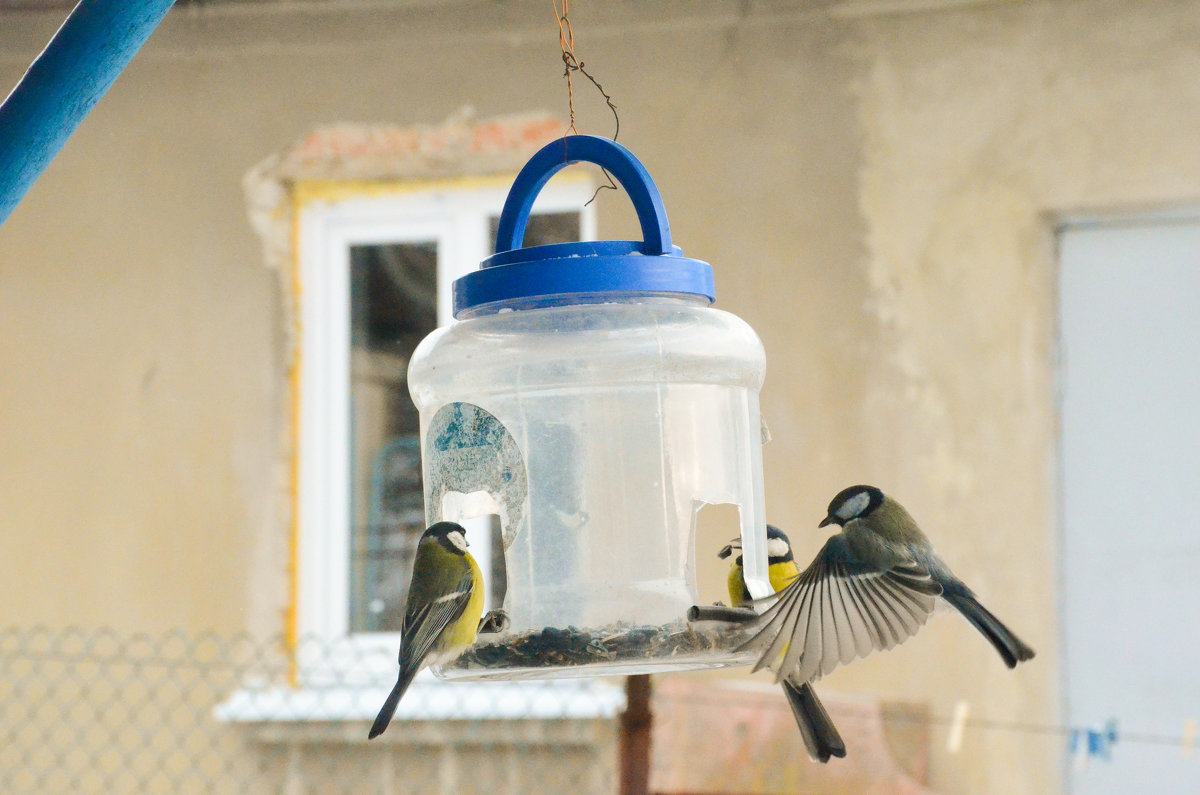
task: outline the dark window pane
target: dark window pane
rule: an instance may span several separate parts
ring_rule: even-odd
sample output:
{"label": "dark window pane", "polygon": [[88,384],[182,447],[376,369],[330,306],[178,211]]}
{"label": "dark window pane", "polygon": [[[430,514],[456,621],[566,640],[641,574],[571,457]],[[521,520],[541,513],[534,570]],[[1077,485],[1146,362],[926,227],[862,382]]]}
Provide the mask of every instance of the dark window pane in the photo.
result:
{"label": "dark window pane", "polygon": [[430,242],[363,246],[354,246],[350,249],[352,344],[355,348],[389,351],[407,358],[420,340],[437,326],[437,258],[436,243]]}
{"label": "dark window pane", "polygon": [[350,626],[352,632],[399,631],[417,541],[425,526],[419,444],[419,416],[409,397],[406,380],[408,361],[418,342],[436,328],[437,249],[435,242],[356,246],[350,249],[351,308],[351,520],[352,524]]}

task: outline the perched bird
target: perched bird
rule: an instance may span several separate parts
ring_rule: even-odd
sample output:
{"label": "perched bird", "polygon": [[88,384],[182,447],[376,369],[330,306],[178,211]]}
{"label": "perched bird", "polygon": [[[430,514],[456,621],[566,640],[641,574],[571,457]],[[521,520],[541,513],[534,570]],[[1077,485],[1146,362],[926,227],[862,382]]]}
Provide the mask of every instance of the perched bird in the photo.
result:
{"label": "perched bird", "polygon": [[769,667],[780,678],[809,682],[875,649],[890,649],[913,635],[934,611],[939,596],[956,609],[990,641],[1010,668],[1033,657],[1035,652],[978,602],[974,594],[943,562],[907,510],[876,487],[861,485],[845,489],[835,496],[819,526],[840,525],[841,532],[830,537],[811,565],[782,591],[777,601],[756,620],[760,628],[742,649],[764,649],[754,670]]}
{"label": "perched bird", "polygon": [[401,630],[401,643],[399,653],[399,677],[370,729],[369,738],[373,739],[387,728],[403,695],[420,669],[428,665],[453,660],[475,641],[484,602],[484,590],[480,568],[468,551],[464,527],[451,522],[440,522],[428,528],[419,540]]}
{"label": "perched bird", "polygon": [[[833,755],[840,758],[846,755],[845,744],[810,684],[804,681],[795,682],[789,677],[784,679],[782,685],[810,757],[825,764]],[[768,576],[771,586],[776,592],[784,590],[799,574],[787,536],[776,527],[767,525]],[[722,559],[730,557],[735,551],[739,553],[731,565],[727,580],[732,605],[736,607],[750,606],[753,601],[745,582],[740,537],[732,541],[717,554]]]}

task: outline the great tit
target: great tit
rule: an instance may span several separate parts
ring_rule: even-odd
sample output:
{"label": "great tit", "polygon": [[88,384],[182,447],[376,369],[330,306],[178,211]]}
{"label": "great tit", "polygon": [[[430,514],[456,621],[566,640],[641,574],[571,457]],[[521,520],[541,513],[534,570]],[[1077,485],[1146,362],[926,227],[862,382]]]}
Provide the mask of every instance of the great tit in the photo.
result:
{"label": "great tit", "polygon": [[[783,680],[782,685],[810,757],[825,764],[832,757],[846,757],[845,745],[831,719],[809,683],[802,681],[797,683],[789,676]],[[775,526],[767,525],[768,576],[771,587],[777,592],[784,590],[799,574],[787,536]],[[735,552],[739,553],[731,566],[726,580],[733,607],[751,606],[753,600],[745,582],[740,538],[733,540],[717,554],[722,559],[728,558]]]}
{"label": "great tit", "polygon": [[809,682],[875,649],[889,649],[911,637],[931,616],[939,596],[955,608],[992,643],[1009,668],[1033,657],[1035,652],[979,603],[971,590],[951,572],[906,510],[876,487],[861,485],[844,489],[834,497],[819,527],[836,524],[843,530],[830,538],[810,566],[785,588],[778,600],[757,619],[760,629],[742,648],[765,648],[754,670],[769,667],[781,678]]}
{"label": "great tit", "polygon": [[401,698],[420,669],[427,665],[454,660],[475,641],[484,600],[484,590],[480,568],[468,551],[464,527],[451,522],[440,522],[428,528],[419,540],[401,630],[401,643],[399,653],[399,677],[370,729],[369,738],[373,739],[387,728]]}

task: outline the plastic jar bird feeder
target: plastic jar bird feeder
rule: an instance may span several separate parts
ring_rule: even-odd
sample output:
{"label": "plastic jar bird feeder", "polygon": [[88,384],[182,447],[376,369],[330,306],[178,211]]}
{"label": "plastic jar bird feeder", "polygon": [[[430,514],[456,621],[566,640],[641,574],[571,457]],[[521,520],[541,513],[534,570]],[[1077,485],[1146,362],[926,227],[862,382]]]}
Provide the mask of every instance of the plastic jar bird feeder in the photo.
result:
{"label": "plastic jar bird feeder", "polygon": [[[748,580],[755,595],[767,595],[759,402],[766,361],[760,340],[743,320],[709,306],[714,296],[711,267],[673,247],[662,199],[647,171],[627,149],[604,138],[573,136],[553,142],[535,155],[516,178],[500,217],[495,254],[454,285],[455,324],[438,329],[420,343],[409,368],[410,391],[420,412],[427,521],[460,521],[482,513],[500,514],[508,586],[503,604],[510,626],[501,634],[481,635],[473,651],[434,671],[442,676],[496,679],[628,674],[745,664],[749,658],[731,653],[737,642],[698,632],[684,617],[697,599],[695,555],[715,555],[716,549],[695,549],[696,516],[704,504],[738,504]],[[604,166],[627,189],[645,240],[576,243],[520,248],[536,194],[558,170],[577,160]]]}

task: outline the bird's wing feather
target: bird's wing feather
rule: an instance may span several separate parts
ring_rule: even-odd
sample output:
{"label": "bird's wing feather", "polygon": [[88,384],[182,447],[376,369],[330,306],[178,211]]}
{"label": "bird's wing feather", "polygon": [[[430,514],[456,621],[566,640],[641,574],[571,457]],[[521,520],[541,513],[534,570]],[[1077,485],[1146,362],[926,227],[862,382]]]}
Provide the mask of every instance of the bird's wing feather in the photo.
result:
{"label": "bird's wing feather", "polygon": [[442,631],[462,615],[471,596],[472,584],[472,573],[468,570],[452,591],[425,604],[410,613],[406,613],[402,628],[402,641],[400,653],[400,666],[418,666],[429,653]]}
{"label": "bird's wing feather", "polygon": [[778,600],[756,620],[756,632],[739,650],[762,650],[754,669],[771,668],[779,680],[785,677],[798,682],[813,681],[837,668],[876,649],[887,650],[914,635],[932,613],[941,587],[931,579],[929,572],[914,561],[884,568],[863,562],[852,555],[844,534],[832,536],[810,566],[778,594]]}
{"label": "bird's wing feather", "polygon": [[836,580],[847,597],[847,611],[851,619],[851,625],[855,640],[855,656],[850,659],[865,656],[882,644],[882,633],[874,613],[868,609],[868,603],[862,591],[844,566],[838,563]]}
{"label": "bird's wing feather", "polygon": [[849,575],[839,563],[837,570],[837,579],[843,590],[849,597],[848,604],[854,608],[848,611],[855,619],[853,626],[855,633],[855,650],[858,657],[866,656],[871,650],[883,647],[883,633],[867,595]]}
{"label": "bird's wing feather", "polygon": [[813,580],[814,570],[810,567],[779,593],[784,594],[791,594],[793,598],[789,602],[790,609],[784,610],[782,597],[758,618],[757,623],[764,626],[742,648],[756,647],[759,641],[768,644],[753,669],[755,673],[788,650],[790,640],[796,632],[802,617],[807,627],[807,616],[805,608],[810,606],[812,595],[810,586]]}

